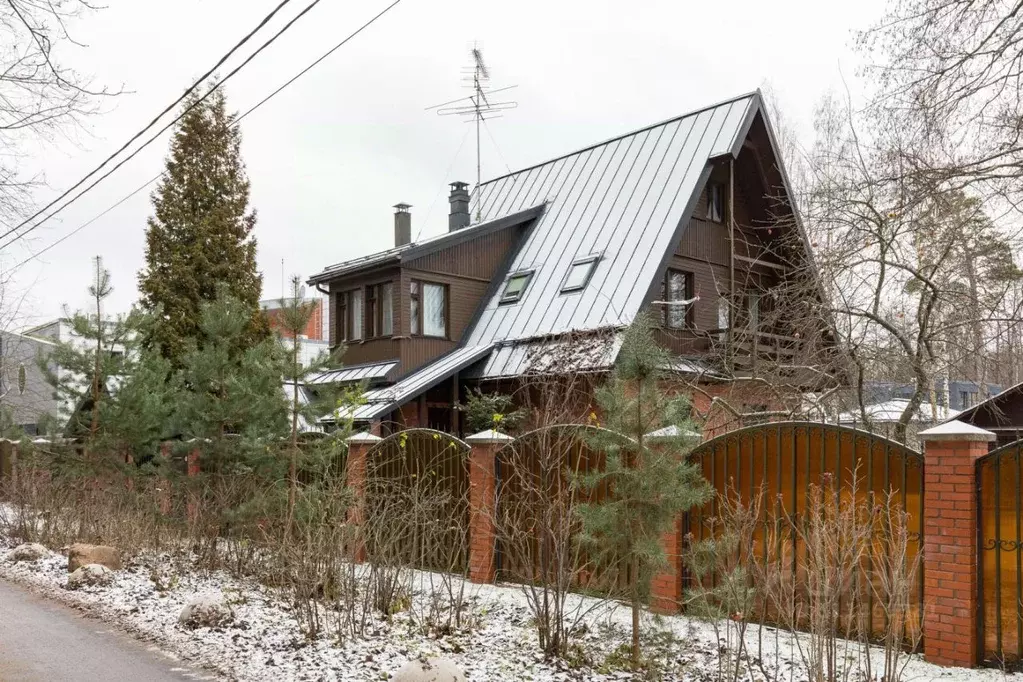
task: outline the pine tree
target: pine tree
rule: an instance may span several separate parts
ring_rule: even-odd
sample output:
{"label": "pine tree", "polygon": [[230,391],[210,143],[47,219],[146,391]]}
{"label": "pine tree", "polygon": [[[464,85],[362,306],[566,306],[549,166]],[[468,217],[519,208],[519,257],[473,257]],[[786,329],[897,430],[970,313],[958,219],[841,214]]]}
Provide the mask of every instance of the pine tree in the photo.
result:
{"label": "pine tree", "polygon": [[[622,348],[609,381],[597,391],[596,398],[607,428],[596,430],[589,438],[590,446],[605,455],[604,470],[581,475],[572,482],[582,491],[606,484],[613,494],[600,502],[584,503],[577,508],[581,526],[579,541],[600,560],[629,567],[632,616],[631,664],[638,669],[640,662],[640,607],[649,594],[653,575],[668,564],[660,541],[662,535],[672,530],[681,513],[708,500],[712,491],[698,467],[687,461],[693,427],[689,419],[690,407],[687,400],[665,394],[660,384],[670,360],[668,353],[657,344],[651,331],[652,320],[641,314],[625,333]],[[650,442],[647,435],[655,431],[661,432],[655,442]]]}
{"label": "pine tree", "polygon": [[291,280],[292,297],[280,300],[281,312],[279,319],[281,328],[285,335],[281,340],[287,357],[284,374],[285,386],[289,392],[290,406],[289,503],[289,518],[294,512],[298,479],[298,460],[301,454],[299,443],[299,420],[314,421],[336,407],[337,395],[330,385],[322,385],[316,394],[308,394],[309,400],[301,400],[299,393],[305,389],[304,385],[307,379],[329,369],[338,369],[344,349],[338,346],[333,353],[324,353],[307,364],[303,364],[300,357],[301,343],[300,339],[316,309],[316,302],[301,298],[301,279],[296,276]]}
{"label": "pine tree", "polygon": [[224,93],[219,89],[197,104],[198,96],[188,100],[186,107],[196,104],[179,122],[172,141],[165,176],[152,196],[154,215],[149,218],[146,236],[146,265],[139,277],[143,308],[157,315],[158,322],[144,341],[148,348],[158,347],[178,367],[189,341],[200,335],[200,310],[203,303],[214,300],[221,285],[226,286],[230,295],[246,307],[250,322],[238,341],[245,348],[268,337],[268,325],[258,306],[263,281],[256,268],[256,241],[252,235],[257,214],[249,208],[249,185],[241,155],[241,134],[228,111]]}
{"label": "pine tree", "polygon": [[178,401],[177,418],[178,430],[185,440],[195,439],[202,443],[202,470],[224,474],[242,474],[272,471],[275,467],[280,444],[287,434],[287,406],[281,383],[285,367],[281,351],[275,339],[267,338],[257,344],[244,347],[242,340],[248,333],[251,320],[249,305],[229,295],[226,286],[222,286],[220,297],[201,306],[199,328],[203,343],[191,338],[182,356],[179,377],[182,388]]}
{"label": "pine tree", "polygon": [[171,365],[157,353],[147,352],[140,348],[140,340],[151,318],[137,309],[124,316],[106,316],[103,311],[104,302],[113,291],[109,272],[103,268],[101,259],[97,257],[95,277],[88,290],[95,306],[89,313],[79,312],[68,316],[72,332],[71,338],[58,341],[53,351],[40,359],[40,365],[52,386],[66,422],[65,434],[83,439],[90,450],[129,455],[136,463],[151,458],[162,438],[167,437],[173,405],[172,386],[167,381]]}

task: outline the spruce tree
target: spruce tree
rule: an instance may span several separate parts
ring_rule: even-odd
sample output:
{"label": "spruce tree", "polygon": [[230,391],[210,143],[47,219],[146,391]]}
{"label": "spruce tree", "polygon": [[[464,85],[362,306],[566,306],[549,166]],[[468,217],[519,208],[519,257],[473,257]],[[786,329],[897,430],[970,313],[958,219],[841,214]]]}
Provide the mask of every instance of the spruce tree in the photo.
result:
{"label": "spruce tree", "polygon": [[[576,477],[573,484],[583,492],[605,484],[612,494],[601,501],[581,504],[577,508],[581,526],[579,541],[601,562],[616,563],[629,569],[632,616],[632,665],[640,667],[640,607],[649,594],[654,573],[668,566],[661,542],[662,535],[672,530],[681,513],[708,500],[713,492],[699,468],[685,459],[692,445],[693,426],[689,419],[690,405],[686,399],[667,395],[661,384],[671,357],[657,344],[652,332],[652,319],[642,314],[625,332],[623,344],[610,379],[595,393],[605,427],[594,431],[588,440],[591,447],[605,455],[605,468]],[[651,442],[647,434],[659,432],[656,442]]]}
{"label": "spruce tree", "polygon": [[152,196],[154,214],[149,218],[146,236],[146,265],[139,275],[142,306],[159,317],[145,340],[146,347],[158,347],[178,367],[190,339],[199,338],[201,304],[215,300],[219,287],[225,286],[230,295],[246,308],[250,320],[245,333],[237,340],[246,348],[267,337],[269,328],[258,306],[263,281],[256,268],[256,241],[252,235],[257,214],[249,208],[249,183],[241,156],[241,135],[227,106],[223,91],[218,89],[199,103],[197,95],[185,102],[186,112],[175,130],[164,177]]}

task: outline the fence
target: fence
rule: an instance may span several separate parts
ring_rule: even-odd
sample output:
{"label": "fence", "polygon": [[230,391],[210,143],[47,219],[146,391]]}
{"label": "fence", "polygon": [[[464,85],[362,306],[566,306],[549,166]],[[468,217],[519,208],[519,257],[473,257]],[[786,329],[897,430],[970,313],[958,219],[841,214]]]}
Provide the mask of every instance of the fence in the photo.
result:
{"label": "fence", "polygon": [[[719,516],[721,500],[727,496],[748,507],[755,496],[762,495],[763,503],[760,526],[754,533],[754,552],[764,564],[789,564],[774,567],[775,572],[798,585],[806,584],[804,569],[808,552],[799,530],[805,521],[813,489],[830,488],[835,493],[830,497],[840,505],[862,503],[871,511],[891,494],[906,513],[910,544],[907,562],[918,567],[912,589],[912,603],[906,635],[910,641],[920,632],[923,610],[923,565],[915,559],[922,550],[923,492],[923,454],[874,434],[836,425],[791,422],[768,424],[746,428],[714,438],[695,449],[689,456],[701,465],[705,477],[718,493],[708,504],[687,514],[682,531],[697,541],[713,536],[719,530],[713,521]],[[874,637],[883,635],[885,610],[873,601],[879,581],[872,556],[865,556],[861,570],[867,579],[856,581],[841,599],[842,632],[856,615]],[[681,563],[677,570],[684,585],[689,582]],[[793,607],[807,613],[797,601]],[[783,520],[783,528],[779,531],[778,520]],[[775,619],[780,614],[766,614]]]}
{"label": "fence", "polygon": [[1023,659],[1023,520],[1023,487],[1020,482],[1023,478],[1023,442],[1015,442],[999,448],[980,458],[976,465],[978,508],[978,600],[983,610],[978,619],[978,637],[983,661],[988,664],[1018,666]]}
{"label": "fence", "polygon": [[597,427],[564,425],[543,428],[521,436],[499,450],[496,456],[496,497],[495,518],[497,541],[495,561],[498,578],[512,582],[549,583],[571,571],[576,587],[605,591],[626,585],[629,579],[627,567],[615,563],[598,565],[572,540],[579,529],[575,513],[577,505],[587,502],[600,502],[609,496],[609,485],[605,481],[595,488],[583,490],[573,484],[573,478],[603,469],[604,454],[589,447],[587,437],[597,431]]}
{"label": "fence", "polygon": [[[363,516],[370,531],[365,534],[367,554],[381,551],[385,535],[391,551],[397,546],[413,565],[426,569],[462,572],[468,567],[469,501],[468,457],[470,446],[455,437],[431,429],[414,429],[396,433],[376,443],[364,456]],[[392,527],[380,528],[375,520],[381,520]]]}

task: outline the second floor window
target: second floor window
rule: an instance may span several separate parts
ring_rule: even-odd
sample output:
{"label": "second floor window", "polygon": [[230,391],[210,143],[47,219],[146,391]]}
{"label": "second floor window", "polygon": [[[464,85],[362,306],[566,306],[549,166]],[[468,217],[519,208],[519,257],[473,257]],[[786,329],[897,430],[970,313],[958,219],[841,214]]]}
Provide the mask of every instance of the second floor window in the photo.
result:
{"label": "second floor window", "polygon": [[723,222],[724,213],[723,198],[723,186],[719,183],[709,183],[707,191],[707,210],[706,219],[713,222]]}
{"label": "second floor window", "polygon": [[410,332],[414,335],[447,338],[447,289],[445,285],[416,281],[412,281],[410,285]]}
{"label": "second floor window", "polygon": [[360,341],[363,337],[363,293],[361,289],[338,293],[338,325],[339,337],[341,341]]}
{"label": "second floor window", "polygon": [[393,335],[393,298],[392,294],[393,288],[391,282],[387,282],[371,286],[366,288],[366,310],[365,325],[367,338],[385,337]]}
{"label": "second floor window", "polygon": [[666,273],[663,285],[664,317],[664,326],[669,329],[682,329],[693,326],[692,304],[684,305],[677,302],[693,299],[693,274],[684,271],[669,269]]}

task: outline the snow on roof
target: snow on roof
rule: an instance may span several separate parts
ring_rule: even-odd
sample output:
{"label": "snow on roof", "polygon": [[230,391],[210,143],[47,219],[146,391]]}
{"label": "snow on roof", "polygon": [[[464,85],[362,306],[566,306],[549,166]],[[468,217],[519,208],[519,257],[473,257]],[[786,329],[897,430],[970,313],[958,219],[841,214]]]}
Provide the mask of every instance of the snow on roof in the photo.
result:
{"label": "snow on roof", "polygon": [[[893,399],[866,406],[865,411],[867,420],[875,423],[898,422],[910,403],[909,399]],[[936,422],[953,418],[959,414],[957,410],[938,405],[936,417],[929,402],[925,402],[918,407],[917,414],[910,420],[914,422]],[[839,423],[859,423],[864,421],[864,417],[858,409],[839,414]]]}

